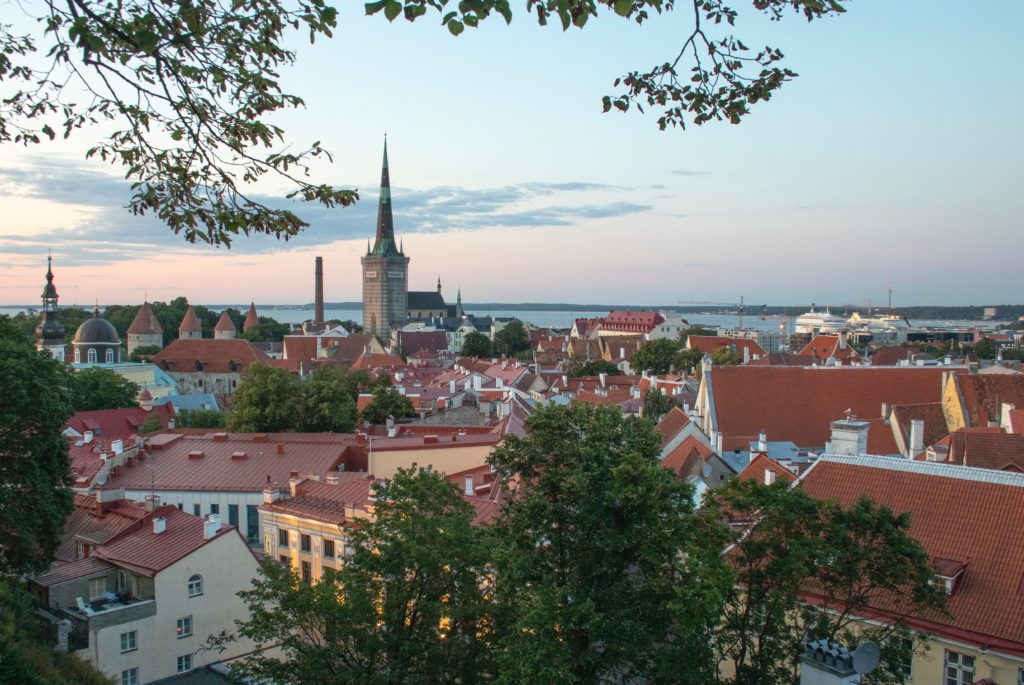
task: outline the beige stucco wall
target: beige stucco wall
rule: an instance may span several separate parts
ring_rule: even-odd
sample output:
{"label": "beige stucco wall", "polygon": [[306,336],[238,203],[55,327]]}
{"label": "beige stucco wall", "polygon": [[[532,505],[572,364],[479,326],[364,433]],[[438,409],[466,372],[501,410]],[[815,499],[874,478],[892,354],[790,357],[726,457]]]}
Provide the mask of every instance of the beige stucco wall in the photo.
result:
{"label": "beige stucco wall", "polygon": [[494,445],[471,445],[422,449],[377,451],[370,453],[368,461],[368,472],[379,478],[391,478],[399,468],[408,468],[415,463],[419,466],[431,466],[436,470],[446,473],[454,473],[476,467],[484,464]]}
{"label": "beige stucco wall", "polygon": [[[276,560],[280,560],[282,555],[290,557],[290,563],[293,570],[301,576],[301,561],[308,561],[311,565],[311,575],[314,582],[322,576],[324,568],[339,569],[341,556],[345,548],[345,532],[334,525],[288,515],[275,514],[261,511],[261,530],[264,553]],[[335,558],[323,558],[323,543],[326,539],[333,541],[335,546]],[[311,548],[309,552],[302,552],[300,546],[300,534],[310,535],[311,541]],[[279,545],[279,530],[287,530],[289,534],[289,546]],[[363,512],[351,512],[352,517]]]}
{"label": "beige stucco wall", "polygon": [[966,426],[966,420],[957,389],[953,374],[948,374],[943,389],[941,403],[942,401],[942,409],[949,431],[954,432]]}
{"label": "beige stucco wall", "polygon": [[932,638],[927,641],[927,650],[923,653],[915,653],[912,664],[910,684],[915,685],[933,685],[944,683],[944,663],[946,649],[975,657],[975,680],[990,678],[998,685],[1017,685],[1019,671],[1024,668],[1024,659],[991,652],[984,652],[972,646],[942,640],[938,638]]}
{"label": "beige stucco wall", "polygon": [[[192,654],[194,668],[221,661],[246,653],[253,648],[247,639],[228,643],[224,652],[201,650],[208,635],[214,635],[223,630],[236,634],[235,619],[245,619],[247,613],[238,592],[248,588],[257,571],[257,561],[237,533],[230,531],[158,574],[155,580],[157,611],[153,616],[101,629],[91,635],[88,658],[101,670],[119,680],[122,671],[136,666],[139,670],[140,684],[177,674],[177,656]],[[137,650],[125,654],[120,653],[120,635],[131,630],[137,631]],[[195,573],[203,575],[204,594],[189,598],[187,590],[188,579]],[[179,639],[176,634],[177,618],[192,616],[192,636]]]}

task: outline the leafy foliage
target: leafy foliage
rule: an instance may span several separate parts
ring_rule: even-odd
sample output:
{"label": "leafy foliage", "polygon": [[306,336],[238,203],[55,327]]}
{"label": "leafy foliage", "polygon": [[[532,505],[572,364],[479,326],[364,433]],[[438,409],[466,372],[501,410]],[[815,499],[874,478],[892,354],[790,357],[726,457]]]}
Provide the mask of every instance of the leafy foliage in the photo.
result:
{"label": "leafy foliage", "polygon": [[[786,82],[796,77],[796,73],[782,65],[783,53],[776,48],[752,49],[730,31],[719,31],[724,26],[733,27],[739,14],[726,0],[693,0],[682,4],[685,11],[692,11],[692,29],[686,34],[674,58],[644,71],[631,71],[614,81],[614,87],[623,89],[617,94],[602,97],[603,110],[625,112],[634,107],[643,112],[645,106],[662,110],[657,122],[661,129],[725,120],[736,125],[748,114],[752,105],[769,99]],[[600,10],[613,12],[620,17],[641,24],[654,13],[660,14],[677,8],[675,0],[528,0],[527,8],[542,26],[554,19],[566,30],[574,27],[582,29]],[[368,15],[381,12],[391,22],[401,14],[410,22],[433,10],[442,14],[442,23],[455,37],[496,13],[509,23],[513,17],[509,0],[476,0],[452,5],[446,0],[379,0],[365,4]],[[844,0],[753,0],[753,7],[775,20],[781,19],[788,9],[802,15],[809,21],[844,12]]]}
{"label": "leafy foliage", "polygon": [[[241,337],[252,342],[280,342],[290,332],[292,327],[288,324],[278,322],[270,317],[258,316],[259,325],[253,329],[242,333]],[[241,330],[241,324],[238,329]]]}
{"label": "leafy foliage", "polygon": [[603,373],[611,375],[615,375],[619,373],[619,369],[614,363],[601,359],[589,360],[569,359],[566,364],[566,374],[572,377],[587,376],[595,376]]}
{"label": "leafy foliage", "polygon": [[75,411],[81,411],[136,407],[139,390],[138,385],[128,380],[113,370],[100,367],[90,367],[75,372],[71,378],[70,389]]}
{"label": "leafy foliage", "polygon": [[325,365],[317,368],[303,384],[301,405],[297,429],[301,431],[311,432],[330,431],[345,433],[353,432],[356,424],[356,397],[358,393],[358,386],[354,384],[353,372],[338,367]]}
{"label": "leafy foliage", "polygon": [[651,682],[713,682],[715,678],[711,636],[718,616],[718,602],[730,581],[711,530],[699,539],[690,486],[657,463],[660,442],[649,422],[623,417],[617,408],[597,408],[576,404],[568,408],[542,408],[530,418],[527,438],[508,437],[489,462],[503,480],[528,485],[508,502],[494,532],[501,543],[496,550],[498,681],[580,683],[646,681]]}
{"label": "leafy foliage", "polygon": [[336,571],[326,568],[322,580],[313,586],[302,584],[291,570],[271,561],[265,562],[253,590],[241,593],[252,615],[240,632],[261,645],[281,645],[285,659],[258,654],[245,660],[236,672],[263,682],[286,682],[301,685],[364,683],[371,685],[486,682],[489,674],[488,553],[480,532],[472,528],[473,510],[440,473],[415,467],[401,471],[377,490],[376,518],[362,520],[359,527],[345,528],[351,552]]}
{"label": "leafy foliage", "polygon": [[713,351],[711,356],[713,364],[717,366],[736,365],[742,361],[736,348],[731,346],[721,346]]}
{"label": "leafy foliage", "polygon": [[219,428],[224,427],[225,423],[224,413],[218,410],[212,409],[183,409],[176,412],[175,417],[176,425],[183,428]]}
{"label": "leafy foliage", "polygon": [[[295,52],[286,47],[287,30],[308,30],[311,43],[319,36],[330,37],[338,12],[320,0],[256,0],[226,5],[212,0],[165,3],[154,0],[127,0],[115,3],[98,0],[69,0],[66,4],[47,0],[36,11],[43,35],[14,35],[9,27],[0,25],[0,81],[8,82],[14,93],[0,102],[0,141],[32,145],[60,135],[67,139],[86,126],[114,121],[119,127],[85,153],[122,168],[133,184],[128,208],[135,214],[153,213],[188,241],[228,246],[236,235],[265,234],[288,240],[307,225],[293,211],[268,207],[246,194],[244,186],[268,175],[286,180],[294,188],[287,196],[328,206],[347,205],[357,199],[356,192],[310,183],[303,178],[311,159],[331,156],[316,142],[296,153],[284,146],[284,131],[271,120],[279,111],[302,106],[302,99],[281,89],[277,71],[295,61]],[[70,98],[83,89],[89,95],[78,103]]]}
{"label": "leafy foliage", "polygon": [[409,398],[401,394],[394,388],[381,385],[374,389],[371,402],[361,412],[360,419],[375,424],[384,424],[389,416],[397,419],[415,416],[415,411]]}
{"label": "leafy foliage", "polygon": [[522,322],[513,319],[503,328],[494,335],[492,346],[492,353],[502,357],[512,357],[529,349],[529,336]]}
{"label": "leafy foliage", "polygon": [[645,341],[634,353],[630,363],[631,367],[636,371],[646,370],[654,374],[666,374],[672,369],[673,361],[677,351],[677,342],[666,338]]}
{"label": "leafy foliage", "polygon": [[467,334],[464,338],[460,353],[463,356],[485,358],[490,357],[492,348],[490,338],[482,333],[474,331]]}
{"label": "leafy foliage", "polygon": [[66,422],[74,412],[69,390],[70,372],[64,365],[36,351],[6,316],[0,318],[0,470],[0,533],[3,543],[0,553],[0,574],[19,574],[42,569],[48,565],[57,546],[64,519],[72,511],[71,479],[67,443],[62,433]]}
{"label": "leafy foliage", "polygon": [[142,423],[139,428],[140,433],[145,434],[151,433],[163,429],[163,423],[160,416],[156,414],[150,414]]}
{"label": "leafy foliage", "polygon": [[130,361],[138,362],[157,354],[161,351],[161,347],[154,345],[143,345],[135,348],[129,357]]}
{"label": "leafy foliage", "polygon": [[241,374],[239,387],[231,397],[231,407],[226,420],[228,430],[236,432],[279,432],[293,430],[298,421],[298,410],[301,399],[301,385],[299,379],[281,368],[252,364]]}
{"label": "leafy foliage", "polygon": [[656,423],[667,413],[679,404],[673,398],[653,388],[646,391],[643,397],[642,412],[642,416]]}

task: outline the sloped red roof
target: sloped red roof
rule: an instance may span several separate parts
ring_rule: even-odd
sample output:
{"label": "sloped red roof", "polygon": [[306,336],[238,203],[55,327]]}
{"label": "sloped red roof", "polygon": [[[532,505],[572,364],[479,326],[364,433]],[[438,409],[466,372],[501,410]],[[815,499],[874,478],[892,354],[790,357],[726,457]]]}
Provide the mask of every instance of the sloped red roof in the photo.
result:
{"label": "sloped red roof", "polygon": [[214,328],[215,331],[227,331],[238,332],[227,310],[224,310],[220,316]]}
{"label": "sloped red roof", "polygon": [[999,431],[983,432],[961,429],[950,434],[947,462],[955,464],[988,469],[1024,471],[1024,435],[1005,433]]}
{"label": "sloped red roof", "polygon": [[424,351],[434,353],[441,350],[447,350],[448,346],[447,336],[444,331],[398,331],[397,334],[399,342],[403,347],[407,357]]}
{"label": "sloped red roof", "polygon": [[714,452],[706,445],[695,437],[691,435],[684,440],[660,462],[662,466],[674,472],[678,477],[687,478],[699,472],[703,462],[713,456]]}
{"label": "sloped red roof", "polygon": [[772,459],[762,453],[757,453],[751,461],[737,476],[737,478],[750,480],[754,480],[762,484],[766,482],[765,473],[769,471],[775,473],[776,480],[781,480],[789,482],[795,480],[796,476],[790,471]]}
{"label": "sloped red roof", "polygon": [[706,354],[711,354],[721,347],[734,347],[742,360],[744,349],[749,350],[749,358],[753,360],[755,356],[762,357],[766,356],[767,352],[754,340],[742,338],[733,338],[722,336],[689,335],[687,339],[687,344],[690,349],[695,349]]}
{"label": "sloped red roof", "polygon": [[243,331],[248,331],[259,326],[258,315],[253,301],[251,302],[250,307],[247,312],[247,314],[243,324]]}
{"label": "sloped red roof", "polygon": [[345,522],[345,507],[365,511],[370,501],[371,486],[379,480],[365,473],[344,472],[330,475],[338,477],[339,482],[334,485],[312,480],[303,480],[297,484],[294,496],[287,496],[272,503],[262,505],[262,511],[291,515],[332,524],[341,524]]}
{"label": "sloped red roof", "polygon": [[1009,423],[1008,430],[1013,433],[1018,434],[1024,434],[1024,407],[1010,410],[1009,415]]}
{"label": "sloped red roof", "polygon": [[873,366],[896,366],[900,361],[905,361],[920,353],[920,348],[913,346],[890,346],[880,348],[874,351],[870,357],[870,361]]}
{"label": "sloped red roof", "polygon": [[895,422],[905,444],[909,446],[912,421],[919,420],[924,421],[923,446],[927,447],[936,443],[948,434],[945,416],[940,402],[904,405],[896,405],[891,407],[890,423]]}
{"label": "sloped red roof", "polygon": [[104,503],[102,507],[102,513],[97,513],[96,497],[74,494],[73,510],[64,523],[61,534],[61,539],[55,554],[56,562],[69,562],[77,559],[77,546],[76,535],[90,540],[105,541],[142,518],[147,514],[141,504],[120,500]]}
{"label": "sloped red roof", "polygon": [[55,563],[46,571],[30,578],[33,582],[43,587],[51,587],[55,585],[96,573],[104,572],[116,567],[109,562],[94,555],[77,560],[63,563]]}
{"label": "sloped red roof", "polygon": [[400,367],[406,365],[406,362],[400,357],[396,355],[384,354],[374,354],[368,355],[362,354],[356,359],[350,368],[368,370]]}
{"label": "sloped red roof", "polygon": [[194,309],[190,304],[179,326],[179,333],[184,332],[201,332],[202,328]]}
{"label": "sloped red roof", "polygon": [[94,433],[94,444],[108,448],[111,441],[137,435],[139,426],[149,417],[155,415],[160,417],[162,426],[166,426],[167,421],[173,414],[173,407],[169,404],[155,405],[149,412],[140,407],[84,411],[76,412],[68,421],[66,426],[82,434],[90,430]]}
{"label": "sloped red roof", "polygon": [[765,355],[756,360],[749,361],[749,365],[773,366],[812,366],[816,364],[816,360],[814,358],[797,354],[784,353],[776,352]]}
{"label": "sloped red roof", "polygon": [[[1024,656],[1024,593],[1020,592],[1024,558],[1024,528],[1009,521],[1007,513],[1024,511],[1024,475],[898,459],[824,456],[803,475],[802,488],[814,498],[835,500],[849,508],[862,494],[897,513],[908,512],[911,518],[910,533],[932,557],[964,562],[967,568],[958,589],[947,599],[951,617],[936,611],[924,611],[910,622],[913,629]],[[889,607],[883,600],[874,608],[883,615]]]}
{"label": "sloped red roof", "polygon": [[612,311],[605,317],[600,320],[602,330],[613,331],[640,331],[646,333],[665,321],[664,317],[659,313],[651,311],[618,311]]}
{"label": "sloped red roof", "polygon": [[[942,373],[949,371],[940,367],[781,367],[744,365],[714,367],[705,382],[710,381],[718,429],[723,435],[723,450],[744,449],[764,428],[773,441],[791,441],[803,448],[823,448],[830,436],[830,422],[846,416],[848,409],[853,415],[870,419],[881,417],[881,404],[913,404],[941,401]],[[869,432],[869,448],[873,437],[882,431],[872,428]]]}
{"label": "sloped red roof", "polygon": [[[206,544],[234,530],[233,526],[222,524],[216,534],[207,541],[205,537],[205,523],[203,518],[180,511],[175,506],[164,506],[120,533],[115,538],[94,550],[95,556],[122,566],[128,567],[144,575],[151,577],[162,571]],[[153,532],[152,518],[162,516],[166,521],[166,529],[158,534]]]}
{"label": "sloped red roof", "polygon": [[836,335],[827,335],[821,334],[816,336],[798,353],[802,356],[809,356],[821,360],[826,360],[833,357],[838,361],[846,362],[860,359],[859,353],[848,345],[844,348],[840,348],[840,337]]}
{"label": "sloped red roof", "polygon": [[675,406],[661,418],[657,425],[656,429],[661,437],[661,445],[663,449],[678,433],[682,429],[691,422],[690,418],[679,406]]}
{"label": "sloped red roof", "polygon": [[228,373],[232,371],[231,362],[235,363],[237,372],[243,371],[251,364],[269,364],[271,360],[263,351],[245,339],[182,339],[178,338],[151,359],[153,363],[170,372],[192,372],[197,370],[196,361],[201,362],[203,371],[209,373]]}
{"label": "sloped red roof", "polygon": [[127,334],[162,334],[162,329],[157,318],[148,302],[144,302],[127,330]]}
{"label": "sloped red roof", "polygon": [[1002,403],[1009,403],[1019,407],[1024,407],[1024,374],[970,374],[957,377],[957,385],[963,399],[970,426],[986,427],[989,421],[999,422]]}

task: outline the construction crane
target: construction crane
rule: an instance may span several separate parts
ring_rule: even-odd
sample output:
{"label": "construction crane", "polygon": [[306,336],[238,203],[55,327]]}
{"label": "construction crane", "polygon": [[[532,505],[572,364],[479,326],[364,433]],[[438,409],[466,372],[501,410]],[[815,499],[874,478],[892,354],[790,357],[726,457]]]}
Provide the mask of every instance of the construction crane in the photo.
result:
{"label": "construction crane", "polygon": [[[683,300],[677,301],[677,304],[693,306],[698,305],[711,305],[715,306],[726,305],[734,305],[738,303],[739,307],[738,318],[738,328],[744,331],[745,303],[745,296],[742,295],[738,296],[734,296],[715,301],[687,301]],[[766,305],[761,305],[762,316],[766,308]]]}

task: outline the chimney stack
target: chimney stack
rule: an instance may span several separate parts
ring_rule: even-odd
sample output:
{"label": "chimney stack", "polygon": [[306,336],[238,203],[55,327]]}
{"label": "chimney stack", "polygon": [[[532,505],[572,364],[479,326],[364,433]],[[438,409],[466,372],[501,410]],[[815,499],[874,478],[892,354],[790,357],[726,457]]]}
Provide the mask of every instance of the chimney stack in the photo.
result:
{"label": "chimney stack", "polygon": [[160,496],[155,494],[151,494],[145,496],[145,510],[150,513],[156,510],[160,505]]}
{"label": "chimney stack", "polygon": [[474,480],[472,475],[468,475],[465,477],[465,481],[464,494],[467,496],[473,496],[475,493],[474,484]]}
{"label": "chimney stack", "polygon": [[162,516],[152,518],[152,526],[154,534],[159,534],[163,533],[166,529],[166,518]]}
{"label": "chimney stack", "polygon": [[204,520],[204,539],[208,540],[215,536],[221,527],[221,519],[219,514],[208,514]]}
{"label": "chimney stack", "polygon": [[323,257],[317,256],[315,260],[315,300],[314,323],[320,323],[324,322],[323,274]]}
{"label": "chimney stack", "polygon": [[924,451],[924,421],[917,419],[911,421],[910,442],[908,453],[908,458],[913,459]]}

